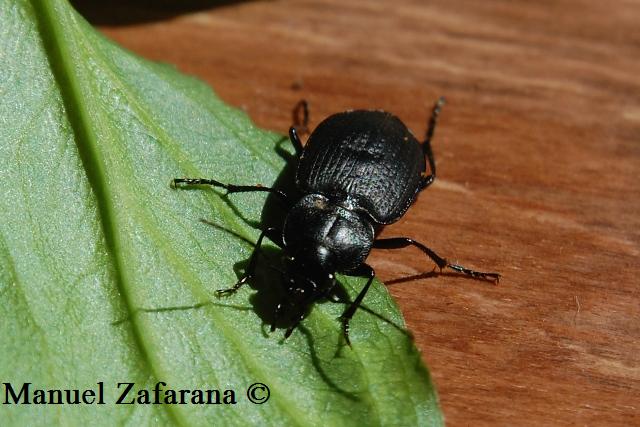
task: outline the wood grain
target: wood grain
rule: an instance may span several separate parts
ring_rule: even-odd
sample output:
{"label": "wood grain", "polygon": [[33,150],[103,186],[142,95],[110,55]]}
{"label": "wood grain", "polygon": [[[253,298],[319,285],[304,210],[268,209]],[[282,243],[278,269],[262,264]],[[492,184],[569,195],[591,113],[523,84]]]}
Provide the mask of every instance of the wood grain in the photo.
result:
{"label": "wood grain", "polygon": [[370,258],[381,279],[389,283],[436,381],[448,425],[640,425],[640,49],[640,3],[629,0],[602,2],[571,0],[531,2],[453,0],[380,2],[374,0],[313,2],[312,1],[190,2],[187,8],[152,2],[116,2],[107,7],[89,1],[75,3],[110,38],[145,57],[169,63],[208,82],[226,102],[244,108],[258,125],[284,133],[290,124],[290,108],[303,96],[312,106],[312,126],[330,113],[351,108],[381,108],[397,113],[418,136],[424,132],[430,107],[440,94],[448,98],[434,141],[439,178],[402,220],[385,230],[384,236],[408,235],[424,242],[443,255],[473,268],[495,270],[505,275],[498,287],[451,274],[411,278],[433,268],[431,263],[414,250],[375,252]]}

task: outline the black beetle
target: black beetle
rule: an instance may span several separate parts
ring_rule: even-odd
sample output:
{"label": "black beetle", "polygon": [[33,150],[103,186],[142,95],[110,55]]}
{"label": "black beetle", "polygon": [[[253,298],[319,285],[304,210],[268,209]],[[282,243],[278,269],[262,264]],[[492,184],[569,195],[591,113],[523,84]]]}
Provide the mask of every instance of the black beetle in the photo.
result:
{"label": "black beetle", "polygon": [[[261,186],[239,186],[201,178],[178,178],[173,180],[173,187],[180,183],[190,185],[205,184],[226,189],[228,193],[257,191],[270,192],[282,199],[289,209],[282,229],[265,228],[260,235],[244,275],[233,287],[217,291],[218,296],[234,293],[253,276],[263,239],[267,237],[284,250],[285,269],[281,271],[286,287],[287,299],[277,305],[271,327],[272,332],[284,305],[294,312],[291,325],[284,334],[287,338],[304,317],[310,305],[319,299],[328,298],[335,300],[335,273],[368,277],[367,283],[341,317],[345,339],[349,343],[349,322],[360,305],[374,278],[376,272],[365,261],[372,248],[395,249],[412,245],[420,249],[442,269],[446,267],[476,278],[498,280],[500,274],[479,272],[449,262],[424,245],[406,237],[375,239],[384,225],[390,224],[402,217],[419,193],[433,182],[437,175],[431,142],[444,98],[440,98],[433,108],[425,140],[421,145],[399,118],[385,111],[355,110],[334,114],[325,119],[310,135],[304,148],[299,135],[300,131],[306,132],[309,114],[306,102],[301,101],[294,111],[294,124],[289,131],[289,136],[299,158],[295,182],[303,197],[294,201],[282,190]],[[298,119],[301,108],[304,115],[302,120]]]}

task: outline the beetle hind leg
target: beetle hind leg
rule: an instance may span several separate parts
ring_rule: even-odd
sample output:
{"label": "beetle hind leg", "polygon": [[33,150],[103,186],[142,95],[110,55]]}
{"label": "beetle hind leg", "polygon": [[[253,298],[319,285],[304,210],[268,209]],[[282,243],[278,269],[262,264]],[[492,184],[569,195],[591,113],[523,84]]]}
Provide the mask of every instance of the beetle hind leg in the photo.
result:
{"label": "beetle hind leg", "polygon": [[291,126],[289,130],[289,137],[295,149],[296,153],[298,157],[301,155],[303,151],[303,147],[302,143],[295,126]]}
{"label": "beetle hind leg", "polygon": [[296,105],[292,111],[293,126],[301,133],[308,133],[309,131],[308,127],[309,117],[309,113],[308,102],[302,98]]}
{"label": "beetle hind leg", "polygon": [[429,164],[430,174],[423,176],[420,186],[420,190],[421,190],[429,186],[436,179],[436,168],[435,161],[431,145],[431,141],[433,137],[437,123],[441,110],[445,103],[445,97],[440,97],[433,107],[426,134],[425,140],[422,144],[422,148],[423,154],[426,158]]}
{"label": "beetle hind leg", "polygon": [[289,136],[298,156],[302,155],[303,147],[300,137],[301,134],[308,134],[309,132],[308,124],[309,120],[309,110],[307,101],[303,99],[298,102],[292,111],[293,124],[289,130]]}

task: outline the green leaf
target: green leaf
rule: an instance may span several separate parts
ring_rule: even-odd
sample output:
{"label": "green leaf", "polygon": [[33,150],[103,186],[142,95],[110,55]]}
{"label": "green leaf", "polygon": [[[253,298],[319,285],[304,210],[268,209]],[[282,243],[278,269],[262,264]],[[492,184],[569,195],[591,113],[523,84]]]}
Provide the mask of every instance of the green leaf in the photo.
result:
{"label": "green leaf", "polygon": [[[404,321],[383,285],[376,281],[364,302],[371,312],[359,309],[351,324],[352,349],[344,345],[338,319],[345,306],[319,302],[289,339],[283,341],[283,328],[269,335],[266,322],[273,306],[277,276],[265,268],[255,283],[226,298],[215,298],[214,291],[235,284],[257,237],[265,198],[264,194],[239,194],[228,197],[213,188],[171,190],[169,180],[179,176],[211,177],[225,182],[272,185],[288,164],[277,148],[293,151],[284,137],[255,128],[244,114],[223,104],[205,85],[166,66],[147,62],[117,47],[96,32],[62,0],[7,0],[0,2],[0,177],[3,187],[0,208],[0,379],[17,390],[28,381],[33,389],[98,389],[97,382],[104,383],[105,405],[0,405],[0,420],[8,425],[442,425],[435,392],[415,346],[403,331]],[[160,380],[172,389],[235,389],[236,405],[116,405],[119,382],[135,382],[135,390],[153,387]],[[262,405],[249,403],[245,390],[257,381],[270,387],[270,399]],[[359,279],[339,278],[352,299],[365,282]],[[5,400],[8,386],[2,386],[0,399]]]}

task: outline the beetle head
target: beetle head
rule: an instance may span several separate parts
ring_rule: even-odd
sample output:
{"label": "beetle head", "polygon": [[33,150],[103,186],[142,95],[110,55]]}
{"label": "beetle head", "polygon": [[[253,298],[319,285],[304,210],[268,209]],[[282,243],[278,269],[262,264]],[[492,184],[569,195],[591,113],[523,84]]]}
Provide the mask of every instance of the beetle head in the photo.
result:
{"label": "beetle head", "polygon": [[[335,277],[332,272],[323,268],[323,265],[315,262],[310,262],[308,257],[299,257],[288,255],[284,256],[285,269],[283,273],[284,286],[291,304],[296,306],[307,305],[324,295],[330,289],[335,285]],[[327,254],[320,254],[321,257]],[[315,261],[315,257],[310,259]]]}

